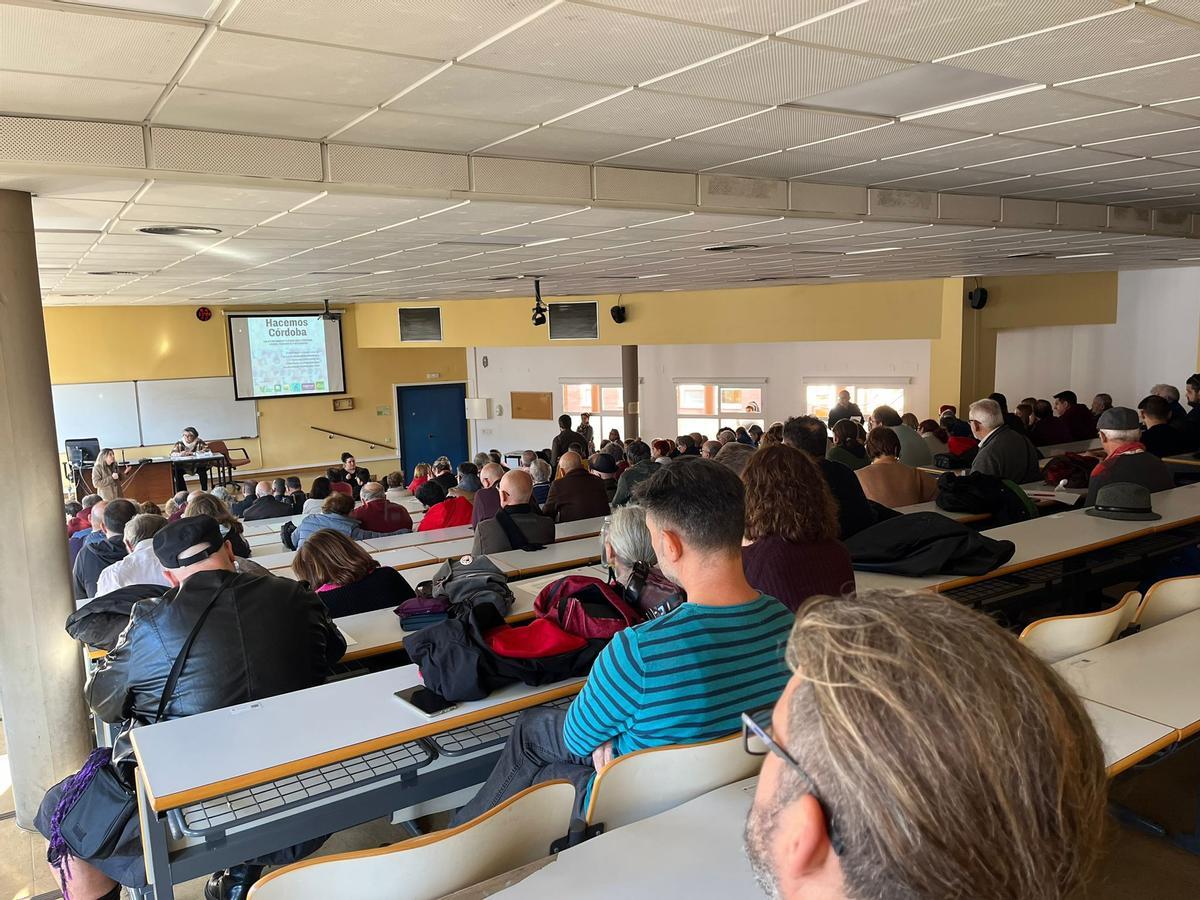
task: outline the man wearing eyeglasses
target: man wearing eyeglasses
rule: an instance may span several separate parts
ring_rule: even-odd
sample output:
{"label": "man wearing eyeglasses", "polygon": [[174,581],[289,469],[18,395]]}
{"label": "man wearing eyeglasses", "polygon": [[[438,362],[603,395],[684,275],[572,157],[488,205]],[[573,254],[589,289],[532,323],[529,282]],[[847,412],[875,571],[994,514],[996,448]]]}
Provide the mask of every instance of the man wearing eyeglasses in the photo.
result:
{"label": "man wearing eyeglasses", "polygon": [[887,590],[840,598],[814,597],[800,610],[786,650],[794,675],[774,708],[743,715],[746,749],[765,758],[745,833],[746,853],[762,890],[777,900],[859,897],[902,897],[920,900],[960,897],[976,900],[1055,900],[1079,894],[1104,845],[1108,780],[1101,745],[1082,702],[1049,667],[988,618],[940,595]]}

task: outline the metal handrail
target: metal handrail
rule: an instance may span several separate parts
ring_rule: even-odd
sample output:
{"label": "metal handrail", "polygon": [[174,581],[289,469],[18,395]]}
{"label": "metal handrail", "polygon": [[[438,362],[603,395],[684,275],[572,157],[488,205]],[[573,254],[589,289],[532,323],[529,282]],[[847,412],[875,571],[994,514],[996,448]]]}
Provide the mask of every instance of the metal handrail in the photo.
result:
{"label": "metal handrail", "polygon": [[379,441],[374,441],[315,426],[310,426],[311,429],[328,434],[331,440],[335,436],[367,444],[369,448],[373,449],[377,446],[395,450],[395,446]]}

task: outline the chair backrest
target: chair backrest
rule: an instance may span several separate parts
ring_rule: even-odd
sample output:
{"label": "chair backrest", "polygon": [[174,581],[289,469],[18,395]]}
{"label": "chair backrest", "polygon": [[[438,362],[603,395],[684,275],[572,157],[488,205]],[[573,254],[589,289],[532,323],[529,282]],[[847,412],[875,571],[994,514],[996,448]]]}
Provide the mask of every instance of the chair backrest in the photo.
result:
{"label": "chair backrest", "polygon": [[1110,642],[1118,632],[1117,627],[1122,617],[1126,599],[1109,609],[1094,613],[1051,617],[1035,621],[1026,627],[1020,635],[1020,641],[1049,664],[1104,645]]}
{"label": "chair backrest", "polygon": [[701,744],[666,746],[639,751],[618,757],[598,774],[593,784],[586,815],[587,824],[603,823],[608,830],[652,816],[719,788],[755,775],[760,768],[761,758],[745,753],[740,733]]}
{"label": "chair backrest", "polygon": [[221,440],[208,440],[206,442],[208,447],[211,452],[220,454],[228,458],[228,448],[226,443]]}
{"label": "chair backrest", "polygon": [[1138,611],[1143,596],[1137,591],[1129,591],[1122,599],[1119,604],[1120,612],[1114,634],[1114,640],[1132,623]]}
{"label": "chair backrest", "polygon": [[334,855],[302,861],[270,873],[251,888],[250,900],[324,900],[334,897],[352,897],[356,900],[430,900],[460,890],[547,856],[552,842],[567,833],[575,801],[575,787],[567,781],[552,781],[533,786],[473,820],[458,827],[412,839],[388,847]]}
{"label": "chair backrest", "polygon": [[1149,588],[1138,610],[1135,620],[1142,628],[1149,628],[1190,612],[1200,609],[1200,576],[1185,576],[1161,580]]}

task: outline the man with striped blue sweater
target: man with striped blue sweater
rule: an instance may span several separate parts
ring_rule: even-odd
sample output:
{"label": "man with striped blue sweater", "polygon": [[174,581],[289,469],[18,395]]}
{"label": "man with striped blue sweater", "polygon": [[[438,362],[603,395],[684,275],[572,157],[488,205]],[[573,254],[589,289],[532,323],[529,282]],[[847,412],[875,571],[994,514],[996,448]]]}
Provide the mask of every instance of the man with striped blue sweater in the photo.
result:
{"label": "man with striped blue sweater", "polygon": [[581,803],[593,776],[616,756],[650,747],[708,741],[738,731],[741,713],[775,703],[789,677],[783,653],[795,618],[780,602],[753,589],[745,579],[740,556],[745,517],[743,484],[729,469],[712,461],[690,457],[661,468],[636,490],[635,502],[643,507],[660,570],[686,591],[688,601],[666,615],[621,631],[599,656],[581,693],[568,710],[533,709],[521,715],[493,772],[475,798],[456,815],[454,825],[468,821],[535,783],[565,777],[577,786]]}

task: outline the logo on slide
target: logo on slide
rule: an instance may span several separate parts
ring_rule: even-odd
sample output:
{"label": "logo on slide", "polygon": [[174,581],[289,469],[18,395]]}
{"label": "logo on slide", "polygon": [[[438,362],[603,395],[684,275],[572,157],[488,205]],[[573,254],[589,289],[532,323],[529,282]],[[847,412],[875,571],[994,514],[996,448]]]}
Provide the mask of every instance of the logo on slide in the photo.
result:
{"label": "logo on slide", "polygon": [[290,385],[291,392],[300,392],[302,388],[301,383],[295,383],[295,382]]}
{"label": "logo on slide", "polygon": [[319,391],[325,390],[325,381],[317,381],[315,384],[315,389]]}

